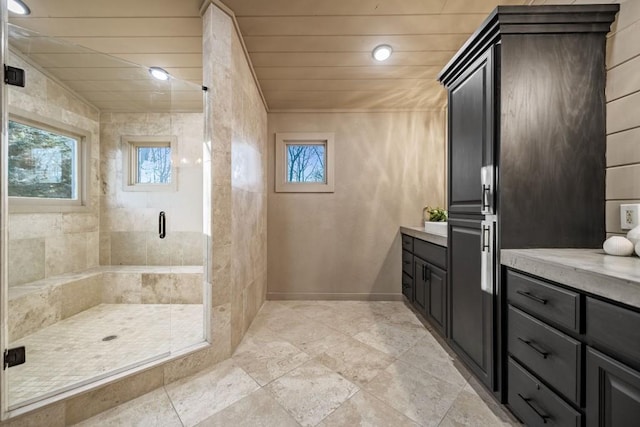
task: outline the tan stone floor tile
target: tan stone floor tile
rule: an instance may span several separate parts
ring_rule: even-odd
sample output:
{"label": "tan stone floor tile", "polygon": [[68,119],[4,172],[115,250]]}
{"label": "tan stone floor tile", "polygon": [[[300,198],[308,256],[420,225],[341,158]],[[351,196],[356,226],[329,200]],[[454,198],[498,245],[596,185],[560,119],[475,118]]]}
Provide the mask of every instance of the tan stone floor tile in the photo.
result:
{"label": "tan stone floor tile", "polygon": [[421,425],[426,426],[438,426],[464,386],[457,386],[441,380],[402,361],[397,361],[363,387],[368,392]]}
{"label": "tan stone floor tile", "polygon": [[317,356],[316,360],[351,381],[359,385],[365,384],[374,378],[394,361],[394,358],[354,339],[349,338],[348,341],[341,343],[326,350]]}
{"label": "tan stone floor tile", "polygon": [[454,363],[454,359],[449,355],[430,334],[420,340],[412,347],[400,356],[399,359],[416,367],[440,379],[455,385],[464,386],[467,382],[464,376],[459,372]]}
{"label": "tan stone floor tile", "polygon": [[77,424],[78,427],[106,427],[111,426],[116,427],[125,426],[134,426],[145,427],[149,426],[178,427],[182,426],[180,419],[174,409],[168,396],[163,388],[161,388],[114,408],[104,412]]}
{"label": "tan stone floor tile", "polygon": [[263,389],[259,389],[246,397],[208,418],[197,425],[199,427],[299,427],[299,425],[275,399],[267,392]]}
{"label": "tan stone floor tile", "polygon": [[395,427],[419,427],[419,425],[373,396],[361,390],[322,421],[318,426],[323,427],[380,427],[384,426]]}
{"label": "tan stone floor tile", "polygon": [[473,427],[485,427],[510,426],[511,424],[502,421],[492,412],[484,401],[474,392],[470,392],[465,388],[458,396],[440,424],[441,427],[462,427],[466,426]]}
{"label": "tan stone floor tile", "polygon": [[331,347],[347,341],[350,338],[345,334],[339,332],[311,319],[305,318],[305,320],[296,319],[286,322],[282,322],[276,325],[272,324],[268,326],[275,334],[288,341],[305,352],[313,356],[321,353]]}
{"label": "tan stone floor tile", "polygon": [[245,397],[259,388],[258,384],[245,372],[234,364],[232,360],[227,360],[206,371],[169,384],[165,388],[181,420],[186,427],[195,425],[199,422],[207,418]]}
{"label": "tan stone floor tile", "polygon": [[255,380],[262,386],[283,375],[295,368],[310,360],[310,356],[300,350],[290,343],[281,339],[272,333],[261,333],[259,334],[251,334],[246,336],[236,350],[233,356],[234,362],[243,369]]}
{"label": "tan stone floor tile", "polygon": [[399,356],[417,343],[422,338],[430,333],[421,326],[388,324],[378,322],[370,329],[354,335],[354,338],[372,347],[395,357]]}
{"label": "tan stone floor tile", "polygon": [[303,426],[314,426],[336,409],[359,390],[357,386],[316,361],[310,361],[269,384],[266,388],[285,409]]}

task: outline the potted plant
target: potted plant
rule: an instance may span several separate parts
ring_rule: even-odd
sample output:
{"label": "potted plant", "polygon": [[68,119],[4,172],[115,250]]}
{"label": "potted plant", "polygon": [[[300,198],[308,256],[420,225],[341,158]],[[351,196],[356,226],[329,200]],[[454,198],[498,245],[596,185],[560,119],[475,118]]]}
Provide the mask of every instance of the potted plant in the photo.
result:
{"label": "potted plant", "polygon": [[443,236],[447,236],[447,222],[448,216],[447,211],[441,208],[437,207],[432,208],[428,206],[423,209],[423,215],[425,223],[425,231],[429,233],[438,235]]}

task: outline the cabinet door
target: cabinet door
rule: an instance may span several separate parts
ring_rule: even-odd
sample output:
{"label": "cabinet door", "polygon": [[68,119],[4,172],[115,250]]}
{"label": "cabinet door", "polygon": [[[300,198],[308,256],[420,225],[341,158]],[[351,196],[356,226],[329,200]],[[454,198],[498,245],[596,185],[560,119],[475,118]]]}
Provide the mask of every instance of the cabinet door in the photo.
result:
{"label": "cabinet door", "polygon": [[587,427],[626,427],[637,426],[640,419],[640,373],[609,357],[589,347],[587,351],[587,380],[586,399]]}
{"label": "cabinet door", "polygon": [[427,278],[428,274],[427,267],[427,263],[420,258],[414,257],[414,273],[415,295],[414,305],[420,313],[425,314],[428,303],[428,287]]}
{"label": "cabinet door", "polygon": [[[494,141],[493,132],[493,79],[492,50],[490,49],[481,57],[450,86],[449,91],[449,186],[449,212],[454,213],[481,213],[484,205],[493,203],[493,148]],[[483,185],[482,175],[484,166],[488,182]],[[487,184],[490,188],[486,189]]]}
{"label": "cabinet door", "polygon": [[449,280],[449,326],[450,342],[459,355],[469,366],[483,383],[493,391],[495,385],[493,363],[493,295],[482,290],[481,283],[481,220],[457,219],[449,218],[449,240],[450,266],[448,270]]}
{"label": "cabinet door", "polygon": [[409,275],[404,272],[402,274],[402,292],[405,297],[411,302],[413,301],[413,297],[414,279]]}
{"label": "cabinet door", "polygon": [[429,321],[434,327],[444,334],[445,326],[446,300],[446,273],[445,271],[430,264],[428,264],[428,298],[427,300],[428,304],[426,313]]}

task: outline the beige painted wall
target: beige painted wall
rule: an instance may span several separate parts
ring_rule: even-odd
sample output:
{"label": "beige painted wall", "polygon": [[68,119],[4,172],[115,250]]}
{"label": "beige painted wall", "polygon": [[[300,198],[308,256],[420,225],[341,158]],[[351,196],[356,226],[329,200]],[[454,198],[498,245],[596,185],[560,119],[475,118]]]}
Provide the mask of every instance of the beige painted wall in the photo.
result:
{"label": "beige painted wall", "polygon": [[[444,112],[399,112],[392,113],[269,113],[268,210],[268,294],[269,299],[287,298],[396,299],[400,297],[401,259],[399,225],[420,225],[423,206],[428,205],[444,205],[445,155]],[[275,132],[335,132],[335,193],[275,193]]]}
{"label": "beige painted wall", "polygon": [[[607,84],[606,88],[607,110],[607,143],[606,210],[606,230],[608,234],[627,233],[620,228],[620,219],[619,206],[623,203],[640,203],[640,23],[640,0],[617,0],[621,7],[607,39],[606,51]],[[589,0],[565,1],[537,0],[534,4],[552,4],[559,3],[588,4],[594,2]],[[597,3],[612,3],[614,0],[602,0]]]}
{"label": "beige painted wall", "polygon": [[[203,176],[202,171],[204,117],[202,113],[102,113],[100,126],[101,178],[100,257],[100,265],[203,265],[202,211]],[[175,149],[172,153],[172,161],[176,168],[177,188],[164,191],[123,191],[124,174],[123,157],[126,153],[122,144],[122,136],[174,136],[176,140]],[[167,236],[163,239],[158,238],[158,218],[160,210],[166,213]]]}
{"label": "beige painted wall", "polygon": [[8,223],[8,266],[9,286],[17,285],[65,273],[81,271],[98,265],[99,225],[99,112],[21,58],[10,52],[7,64],[25,69],[26,73],[26,86],[23,88],[12,86],[8,88],[9,114],[15,112],[17,108],[30,114],[25,118],[35,118],[34,114],[82,130],[91,136],[91,158],[89,162],[90,169],[88,173],[88,210],[80,212],[10,213]]}

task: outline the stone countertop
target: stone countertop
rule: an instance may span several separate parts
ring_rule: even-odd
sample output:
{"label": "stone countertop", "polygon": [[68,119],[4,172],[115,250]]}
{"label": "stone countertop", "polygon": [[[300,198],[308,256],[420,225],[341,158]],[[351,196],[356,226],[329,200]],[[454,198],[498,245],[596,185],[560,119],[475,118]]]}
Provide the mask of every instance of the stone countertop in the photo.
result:
{"label": "stone countertop", "polygon": [[500,251],[502,265],[540,277],[587,292],[635,307],[640,309],[640,260],[637,256],[627,257],[622,257],[606,255],[602,249],[510,249]]}
{"label": "stone countertop", "polygon": [[401,226],[400,229],[401,233],[441,246],[447,247],[447,238],[442,236],[429,233],[425,232],[424,228],[420,227],[406,226]]}

